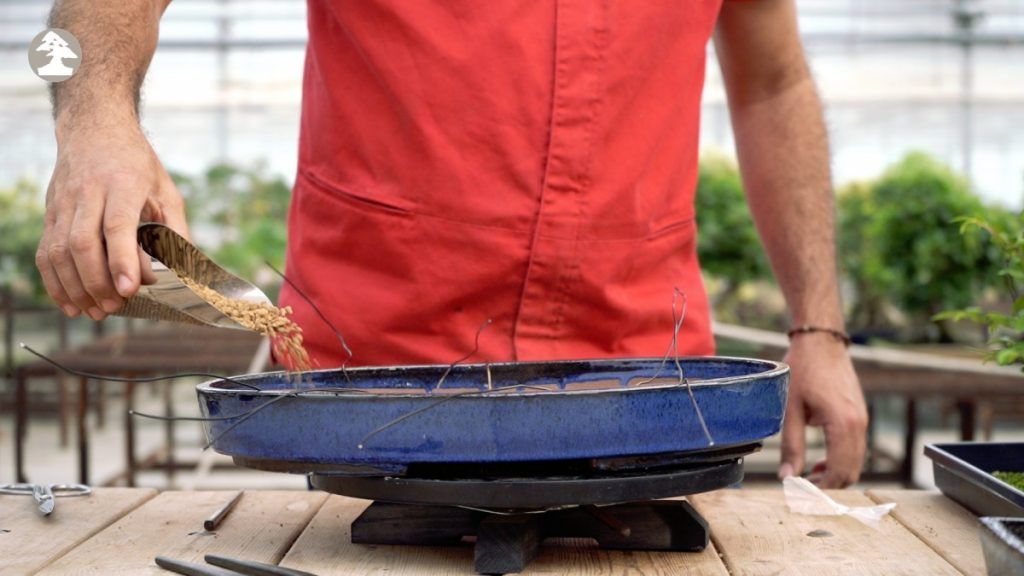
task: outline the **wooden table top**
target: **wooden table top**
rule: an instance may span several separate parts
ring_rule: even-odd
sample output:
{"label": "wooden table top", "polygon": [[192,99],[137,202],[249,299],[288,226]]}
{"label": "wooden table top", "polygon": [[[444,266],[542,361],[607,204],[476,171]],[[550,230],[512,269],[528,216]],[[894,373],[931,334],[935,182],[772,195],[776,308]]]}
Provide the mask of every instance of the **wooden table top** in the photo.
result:
{"label": "wooden table top", "polygon": [[[52,517],[40,517],[30,497],[0,495],[0,574],[168,574],[153,563],[157,554],[199,563],[210,553],[282,565],[323,575],[386,575],[474,574],[472,546],[440,547],[362,545],[350,544],[349,524],[368,505],[368,501],[303,491],[247,491],[214,534],[202,530],[203,521],[235,495],[236,491],[158,492],[152,489],[98,488],[91,496],[59,499]],[[820,576],[838,574],[877,575],[977,575],[985,573],[976,517],[936,492],[897,490],[837,491],[829,493],[841,503],[858,506],[897,501],[897,506],[876,531],[848,517],[812,517],[789,514],[780,489],[726,489],[689,498],[712,527],[712,544],[702,553],[604,551],[582,545],[562,544],[544,547],[523,574],[738,575],[785,574]]]}

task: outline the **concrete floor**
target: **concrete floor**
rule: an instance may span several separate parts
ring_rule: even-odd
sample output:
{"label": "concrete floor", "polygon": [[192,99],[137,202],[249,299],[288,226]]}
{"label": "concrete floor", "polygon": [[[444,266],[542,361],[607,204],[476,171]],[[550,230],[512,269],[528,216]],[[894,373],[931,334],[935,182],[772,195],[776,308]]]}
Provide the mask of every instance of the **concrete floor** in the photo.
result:
{"label": "concrete floor", "polygon": [[[28,479],[35,482],[77,482],[77,453],[73,421],[68,447],[59,447],[57,418],[39,415],[30,418],[25,460]],[[257,471],[242,468],[224,469],[219,467],[211,472],[197,474],[195,470],[179,471],[170,483],[162,471],[148,471],[137,474],[137,485],[165,489],[286,488],[305,489],[305,479],[301,476]],[[111,394],[107,405],[108,413],[105,427],[98,429],[95,415],[90,415],[91,441],[90,467],[92,484],[100,484],[120,474],[125,464],[123,425],[125,415],[123,398]],[[182,422],[176,425],[176,458],[180,461],[196,461],[204,458],[218,464],[231,464],[230,458],[202,451],[200,424],[192,422]],[[922,430],[919,434],[913,481],[920,487],[933,488],[931,461],[922,455],[923,446],[927,443],[957,440],[956,422],[951,422],[949,429]],[[7,414],[0,419],[0,483],[14,481],[13,418]],[[136,418],[137,458],[161,448],[164,438],[163,422]],[[764,450],[747,458],[747,471],[774,471],[779,455],[778,437],[767,440]],[[186,383],[177,383],[173,394],[176,414],[194,416],[197,412],[194,388]],[[901,454],[902,430],[896,423],[881,422],[877,436],[879,444],[893,454]],[[159,413],[163,410],[161,398],[141,386],[136,395],[136,410]],[[994,441],[1024,441],[1024,429],[996,430]],[[813,461],[823,456],[819,433],[811,434],[809,460]],[[116,390],[113,384],[108,390]]]}

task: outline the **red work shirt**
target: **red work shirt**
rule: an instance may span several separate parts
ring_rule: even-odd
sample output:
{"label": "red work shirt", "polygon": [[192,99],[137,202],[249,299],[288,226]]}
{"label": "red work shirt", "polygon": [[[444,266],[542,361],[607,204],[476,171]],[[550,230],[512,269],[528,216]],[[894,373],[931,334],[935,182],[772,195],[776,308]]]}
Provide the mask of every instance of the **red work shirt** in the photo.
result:
{"label": "red work shirt", "polygon": [[[287,273],[343,332],[355,354],[351,364],[449,363],[472,351],[479,326],[491,318],[471,361],[534,360],[663,355],[672,337],[672,292],[677,286],[689,300],[678,349],[684,354],[713,353],[708,304],[697,261],[694,210],[700,104],[708,42],[722,0],[645,1],[513,0],[428,2],[309,0],[309,42],[306,58],[298,173],[289,218]],[[304,330],[308,350],[321,366],[337,366],[346,357],[332,332],[294,291],[286,287],[280,296]]]}

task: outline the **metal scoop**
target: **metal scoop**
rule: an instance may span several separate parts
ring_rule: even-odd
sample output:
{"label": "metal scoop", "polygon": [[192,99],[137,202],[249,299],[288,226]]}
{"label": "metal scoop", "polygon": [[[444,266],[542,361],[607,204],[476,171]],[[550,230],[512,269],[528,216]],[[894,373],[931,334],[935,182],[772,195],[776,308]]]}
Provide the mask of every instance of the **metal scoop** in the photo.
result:
{"label": "metal scoop", "polygon": [[227,316],[185,285],[178,276],[186,276],[228,298],[271,304],[269,298],[258,288],[226,271],[181,236],[166,226],[156,223],[144,223],[139,226],[137,235],[140,246],[152,259],[152,268],[157,281],[153,284],[143,285],[135,296],[127,299],[116,315],[120,316],[205,325],[224,328],[249,330]]}

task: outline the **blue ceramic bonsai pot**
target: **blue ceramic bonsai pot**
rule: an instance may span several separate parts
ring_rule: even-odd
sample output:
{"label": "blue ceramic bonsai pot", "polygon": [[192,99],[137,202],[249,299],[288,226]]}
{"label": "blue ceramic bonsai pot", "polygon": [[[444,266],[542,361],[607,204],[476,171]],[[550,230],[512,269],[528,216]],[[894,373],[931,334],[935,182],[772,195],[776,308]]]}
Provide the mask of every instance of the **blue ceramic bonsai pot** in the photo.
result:
{"label": "blue ceramic bonsai pot", "polygon": [[682,385],[673,359],[631,359],[357,368],[313,371],[299,385],[282,372],[257,374],[201,383],[196,390],[204,417],[207,437],[215,451],[246,461],[277,462],[308,464],[309,471],[335,468],[339,470],[400,470],[412,463],[521,462],[673,453],[724,448],[756,442],[779,431],[784,413],[789,370],[783,363],[720,357],[679,358],[688,385]]}

